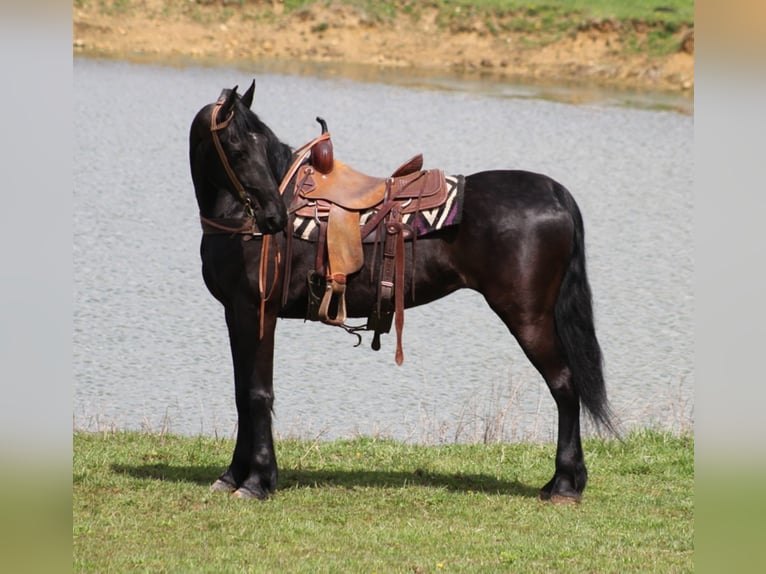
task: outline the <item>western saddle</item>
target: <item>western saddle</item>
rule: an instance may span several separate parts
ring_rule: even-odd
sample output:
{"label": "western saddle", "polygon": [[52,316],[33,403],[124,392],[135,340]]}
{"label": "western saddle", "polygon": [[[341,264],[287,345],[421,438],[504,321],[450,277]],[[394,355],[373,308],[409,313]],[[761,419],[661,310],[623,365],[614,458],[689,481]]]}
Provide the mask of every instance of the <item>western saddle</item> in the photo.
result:
{"label": "western saddle", "polygon": [[[344,327],[347,318],[345,297],[348,276],[360,270],[364,264],[363,241],[375,241],[373,261],[369,262],[372,277],[375,273],[375,262],[378,243],[383,245],[382,261],[377,276],[377,298],[364,329],[374,330],[373,349],[380,349],[380,333],[389,333],[394,313],[396,317],[397,346],[395,358],[398,365],[403,362],[402,337],[404,304],[405,240],[415,240],[416,232],[401,220],[403,215],[437,207],[447,200],[447,186],[443,171],[438,169],[422,170],[423,159],[420,153],[406,162],[386,178],[368,176],[335,159],[331,139],[324,120],[317,118],[322,127],[322,135],[311,143],[309,161],[298,168],[290,213],[302,217],[314,218],[319,228],[315,269],[309,275],[309,319]],[[361,215],[371,210],[373,215],[361,226]]]}

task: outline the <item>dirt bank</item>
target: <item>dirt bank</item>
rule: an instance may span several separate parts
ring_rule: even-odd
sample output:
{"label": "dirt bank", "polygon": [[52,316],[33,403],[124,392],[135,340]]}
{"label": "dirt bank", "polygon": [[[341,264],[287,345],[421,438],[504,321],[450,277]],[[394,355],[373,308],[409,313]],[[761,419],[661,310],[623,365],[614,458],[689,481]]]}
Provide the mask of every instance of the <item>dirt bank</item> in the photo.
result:
{"label": "dirt bank", "polygon": [[76,0],[73,9],[74,54],[160,61],[188,60],[201,62],[318,61],[479,73],[522,80],[577,82],[651,90],[694,91],[694,31],[682,26],[670,35],[671,54],[649,55],[653,27],[642,22],[622,23],[613,21],[581,22],[567,32],[554,35],[533,24],[523,31],[501,32],[485,17],[468,17],[457,26],[454,21],[445,26],[436,8],[424,8],[414,17],[408,13],[389,18],[372,17],[356,7],[340,4],[318,4],[287,14],[280,2],[241,3],[222,0],[191,0],[183,3],[166,0]]}

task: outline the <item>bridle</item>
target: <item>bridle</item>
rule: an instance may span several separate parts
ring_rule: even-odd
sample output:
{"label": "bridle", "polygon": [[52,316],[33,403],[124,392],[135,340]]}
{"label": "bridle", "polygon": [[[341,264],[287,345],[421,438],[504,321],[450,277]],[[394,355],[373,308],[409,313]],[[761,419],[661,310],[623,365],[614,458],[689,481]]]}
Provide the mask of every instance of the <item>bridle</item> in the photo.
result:
{"label": "bridle", "polygon": [[[237,192],[245,210],[246,220],[250,223],[237,230],[232,230],[236,233],[245,232],[249,234],[248,238],[258,234],[252,201],[233,170],[223,149],[218,132],[226,128],[234,117],[234,108],[224,120],[218,122],[218,114],[226,100],[225,96],[221,96],[216,103],[212,111],[210,128],[213,141],[220,160],[229,179]],[[263,338],[265,309],[266,303],[272,296],[279,279],[279,268],[281,260],[281,255],[277,245],[275,250],[273,278],[271,287],[267,289],[270,245],[271,235],[264,234],[262,243],[259,267],[258,281],[260,300],[260,338]],[[223,227],[213,221],[201,216],[202,223],[221,229]]]}
{"label": "bridle", "polygon": [[[211,134],[217,153],[227,175],[237,192],[244,207],[246,224],[238,228],[231,228],[217,223],[213,220],[200,216],[203,226],[211,227],[220,232],[245,233],[247,239],[258,234],[253,203],[231,166],[221,144],[218,132],[226,128],[235,116],[233,108],[226,118],[219,122],[218,115],[226,100],[222,95],[217,101],[212,111],[210,128]],[[279,246],[275,245],[272,285],[267,289],[269,270],[269,256],[271,249],[271,235],[263,234],[258,277],[260,300],[260,337],[263,338],[265,309],[266,302],[271,298],[278,282],[281,257]],[[288,184],[300,166],[310,153],[312,148],[319,142],[330,138],[330,133],[323,133],[294,152],[294,160],[281,182],[279,188],[279,195],[283,196]],[[290,257],[291,232],[288,228],[288,261]],[[289,268],[285,275],[285,291],[289,280]],[[283,295],[283,303],[286,296],[286,291]]]}
{"label": "bridle", "polygon": [[222,96],[216,103],[211,115],[211,124],[210,128],[213,141],[219,157],[226,173],[238,194],[240,199],[244,206],[245,212],[248,217],[254,217],[254,210],[250,196],[247,194],[243,186],[234,172],[223,149],[218,132],[229,125],[234,116],[234,110],[232,109],[228,116],[222,121],[218,122],[217,116],[226,100],[226,98]]}

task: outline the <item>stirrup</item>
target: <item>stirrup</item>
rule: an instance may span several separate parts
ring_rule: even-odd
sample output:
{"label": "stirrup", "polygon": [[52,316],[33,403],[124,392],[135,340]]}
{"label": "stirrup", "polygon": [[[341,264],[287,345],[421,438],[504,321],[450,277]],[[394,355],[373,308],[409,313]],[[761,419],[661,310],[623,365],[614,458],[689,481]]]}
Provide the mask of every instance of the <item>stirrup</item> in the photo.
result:
{"label": "stirrup", "polygon": [[[346,288],[345,275],[339,274],[335,274],[328,281],[325,288],[325,292],[320,305],[318,313],[319,320],[325,323],[336,326],[342,326],[345,322],[347,318],[345,295]],[[337,312],[333,318],[328,315],[331,304],[334,300],[337,301]]]}

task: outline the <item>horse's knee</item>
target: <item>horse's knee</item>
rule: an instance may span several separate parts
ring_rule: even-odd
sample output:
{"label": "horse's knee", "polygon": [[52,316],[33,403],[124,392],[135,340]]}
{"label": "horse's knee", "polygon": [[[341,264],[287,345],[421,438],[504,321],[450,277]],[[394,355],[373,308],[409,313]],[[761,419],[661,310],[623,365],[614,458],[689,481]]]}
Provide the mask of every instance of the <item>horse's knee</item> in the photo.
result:
{"label": "horse's knee", "polygon": [[254,407],[266,409],[270,411],[273,407],[274,399],[274,394],[272,390],[256,388],[250,390],[249,397],[251,403]]}

